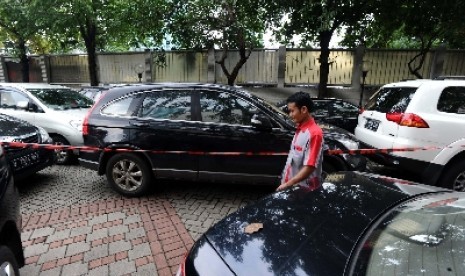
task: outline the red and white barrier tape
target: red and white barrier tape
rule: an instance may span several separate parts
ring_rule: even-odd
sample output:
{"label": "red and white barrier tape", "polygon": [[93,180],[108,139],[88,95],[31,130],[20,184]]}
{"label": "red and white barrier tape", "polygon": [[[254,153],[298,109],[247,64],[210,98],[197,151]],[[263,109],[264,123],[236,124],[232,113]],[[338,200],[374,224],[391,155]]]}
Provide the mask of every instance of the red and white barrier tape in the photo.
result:
{"label": "red and white barrier tape", "polygon": [[[251,151],[243,152],[216,152],[194,151],[176,151],[154,150],[143,150],[124,148],[104,148],[84,146],[76,146],[53,144],[21,143],[23,142],[0,142],[1,145],[17,148],[48,149],[46,150],[76,150],[88,152],[100,151],[111,152],[148,152],[158,154],[178,154],[201,155],[219,155],[240,156],[244,155],[251,156],[284,156],[288,155],[288,152],[249,152]],[[327,150],[326,154],[330,155],[349,154],[360,154],[365,155],[382,153],[387,154],[394,152],[405,152],[425,150],[441,150],[441,147],[411,147],[407,148],[374,149],[341,150]]]}

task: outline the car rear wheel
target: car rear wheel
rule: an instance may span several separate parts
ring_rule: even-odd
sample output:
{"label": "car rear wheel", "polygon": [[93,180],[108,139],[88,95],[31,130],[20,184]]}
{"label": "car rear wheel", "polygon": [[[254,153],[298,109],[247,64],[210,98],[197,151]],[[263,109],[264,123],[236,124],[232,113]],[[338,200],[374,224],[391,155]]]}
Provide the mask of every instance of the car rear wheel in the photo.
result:
{"label": "car rear wheel", "polygon": [[[71,150],[55,150],[56,160],[56,164],[63,165],[71,163],[72,160],[74,155],[73,154]],[[67,140],[60,136],[53,136],[52,139],[55,145],[69,145],[69,143]]]}
{"label": "car rear wheel", "polygon": [[445,171],[443,176],[439,183],[443,187],[451,189],[458,191],[465,191],[465,159],[454,164],[446,171]]}
{"label": "car rear wheel", "polygon": [[14,255],[12,251],[6,246],[0,246],[0,275],[6,275],[8,276],[19,275],[19,267],[17,263]]}
{"label": "car rear wheel", "polygon": [[111,187],[121,194],[127,196],[133,197],[134,196],[141,196],[147,193],[150,187],[153,178],[153,174],[150,168],[144,160],[135,154],[128,153],[127,153],[113,155],[108,162],[106,169],[106,173],[107,179]]}

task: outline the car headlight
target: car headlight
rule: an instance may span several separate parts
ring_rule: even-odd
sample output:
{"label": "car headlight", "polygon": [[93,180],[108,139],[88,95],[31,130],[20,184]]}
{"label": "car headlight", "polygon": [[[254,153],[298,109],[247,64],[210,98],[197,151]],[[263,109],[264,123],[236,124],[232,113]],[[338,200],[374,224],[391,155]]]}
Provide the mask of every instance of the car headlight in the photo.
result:
{"label": "car headlight", "polygon": [[40,130],[39,131],[41,138],[41,140],[39,140],[43,143],[44,142],[50,142],[51,140],[51,139],[48,133],[45,129],[41,127],[36,127]]}
{"label": "car headlight", "polygon": [[72,120],[69,122],[71,126],[81,132],[82,130],[82,121],[80,120]]}

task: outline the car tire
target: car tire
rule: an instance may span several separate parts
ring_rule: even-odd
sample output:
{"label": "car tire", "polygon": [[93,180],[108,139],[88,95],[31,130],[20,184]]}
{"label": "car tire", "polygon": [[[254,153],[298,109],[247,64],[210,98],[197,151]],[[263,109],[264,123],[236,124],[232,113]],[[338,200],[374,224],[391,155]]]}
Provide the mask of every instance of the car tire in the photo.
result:
{"label": "car tire", "polygon": [[458,191],[465,191],[465,160],[460,161],[453,164],[443,173],[443,177],[441,178],[439,183],[442,187],[447,188]]}
{"label": "car tire", "polygon": [[19,275],[19,267],[12,251],[6,246],[0,246],[0,275]]}
{"label": "car tire", "polygon": [[[56,159],[55,163],[61,165],[69,164],[73,160],[74,156],[73,152],[70,150],[55,150]],[[53,136],[52,139],[54,144],[59,145],[69,145],[69,143],[67,140],[60,136]]]}
{"label": "car tire", "polygon": [[153,174],[151,169],[146,162],[140,157],[131,153],[125,153],[121,154],[117,154],[111,157],[108,162],[106,168],[106,173],[107,179],[111,187],[119,193],[126,196],[132,197],[141,196],[145,194],[149,191],[153,177]]}

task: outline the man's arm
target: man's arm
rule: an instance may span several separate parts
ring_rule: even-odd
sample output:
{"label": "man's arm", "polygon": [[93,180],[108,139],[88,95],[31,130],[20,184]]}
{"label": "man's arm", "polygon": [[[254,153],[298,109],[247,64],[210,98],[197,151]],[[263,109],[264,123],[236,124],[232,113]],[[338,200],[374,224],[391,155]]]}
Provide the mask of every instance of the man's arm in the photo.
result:
{"label": "man's arm", "polygon": [[302,168],[297,174],[288,181],[286,183],[282,183],[276,190],[276,191],[280,191],[298,183],[307,178],[308,178],[315,169],[315,167],[307,165],[306,165],[302,167]]}

